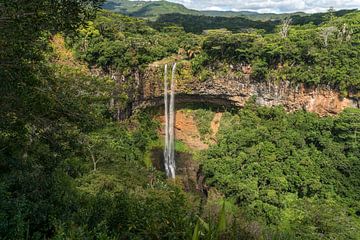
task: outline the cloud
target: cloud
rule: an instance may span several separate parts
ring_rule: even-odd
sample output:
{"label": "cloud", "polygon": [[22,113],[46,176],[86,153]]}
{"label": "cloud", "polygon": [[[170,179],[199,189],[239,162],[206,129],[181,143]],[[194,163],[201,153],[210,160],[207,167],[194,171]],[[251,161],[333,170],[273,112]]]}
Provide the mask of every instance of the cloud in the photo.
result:
{"label": "cloud", "polygon": [[218,10],[227,11],[231,10],[236,11],[241,11],[248,10],[246,11],[269,12],[273,12],[277,13],[301,11],[306,12],[314,12],[325,11],[331,7],[333,7],[336,9],[349,9],[360,8],[360,0],[292,0],[249,0],[245,1],[241,0],[170,0],[168,1],[179,3],[184,5],[189,8],[193,9],[202,10]]}

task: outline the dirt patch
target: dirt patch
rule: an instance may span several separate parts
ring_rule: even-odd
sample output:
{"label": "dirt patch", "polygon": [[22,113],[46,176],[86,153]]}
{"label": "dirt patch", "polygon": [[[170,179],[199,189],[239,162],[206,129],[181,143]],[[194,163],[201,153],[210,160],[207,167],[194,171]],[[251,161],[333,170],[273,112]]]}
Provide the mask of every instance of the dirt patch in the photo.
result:
{"label": "dirt patch", "polygon": [[[176,112],[175,125],[175,135],[176,139],[181,141],[187,145],[190,148],[194,150],[204,150],[208,148],[208,144],[204,143],[201,139],[199,131],[196,122],[190,114],[186,114],[184,111],[180,110]],[[159,119],[162,126],[160,132],[160,134],[164,136],[164,131],[165,117],[160,115]]]}
{"label": "dirt patch", "polygon": [[[208,149],[209,145],[202,140],[198,128],[197,124],[193,116],[189,114],[182,110],[176,111],[175,126],[175,135],[176,139],[181,141],[187,145],[190,149],[195,150],[204,150]],[[210,144],[216,144],[217,140],[216,136],[219,130],[221,119],[223,114],[224,113],[220,112],[215,114],[210,126],[211,128],[211,136],[206,139],[210,139]],[[158,119],[161,124],[161,128],[158,132],[163,136],[165,135],[164,130],[165,120],[165,116],[159,116]]]}

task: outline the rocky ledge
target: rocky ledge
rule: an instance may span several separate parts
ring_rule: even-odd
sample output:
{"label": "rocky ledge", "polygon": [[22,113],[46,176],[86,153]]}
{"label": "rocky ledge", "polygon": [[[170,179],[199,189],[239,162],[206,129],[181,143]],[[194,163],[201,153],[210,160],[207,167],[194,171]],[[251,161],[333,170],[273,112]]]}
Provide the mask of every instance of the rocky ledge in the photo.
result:
{"label": "rocky ledge", "polygon": [[[177,74],[176,103],[192,103],[199,102],[238,107],[243,107],[250,98],[254,98],[257,103],[262,106],[282,106],[289,112],[303,109],[307,111],[316,113],[321,116],[334,115],[339,113],[348,107],[360,108],[360,100],[356,97],[342,97],[339,92],[327,86],[308,87],[303,84],[293,84],[288,81],[272,82],[262,82],[251,79],[251,75],[247,74],[243,74],[239,76],[233,74],[225,77],[212,77],[202,82],[194,77],[183,77]],[[155,106],[159,106],[163,104],[163,80],[161,67],[152,67],[142,78],[141,82],[138,86],[138,95],[132,105],[134,109]]]}

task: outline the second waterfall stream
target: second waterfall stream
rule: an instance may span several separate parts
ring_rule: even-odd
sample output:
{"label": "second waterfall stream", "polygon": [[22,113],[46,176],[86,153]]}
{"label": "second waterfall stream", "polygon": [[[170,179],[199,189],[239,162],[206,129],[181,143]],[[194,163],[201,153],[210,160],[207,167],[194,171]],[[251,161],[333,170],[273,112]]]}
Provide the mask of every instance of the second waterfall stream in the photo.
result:
{"label": "second waterfall stream", "polygon": [[175,123],[175,79],[176,63],[173,64],[170,86],[170,93],[169,95],[168,78],[167,79],[168,68],[167,64],[165,65],[164,76],[164,93],[165,115],[165,138],[164,159],[165,169],[166,173],[169,178],[175,178],[175,171],[176,167],[175,162],[175,130],[174,132]]}

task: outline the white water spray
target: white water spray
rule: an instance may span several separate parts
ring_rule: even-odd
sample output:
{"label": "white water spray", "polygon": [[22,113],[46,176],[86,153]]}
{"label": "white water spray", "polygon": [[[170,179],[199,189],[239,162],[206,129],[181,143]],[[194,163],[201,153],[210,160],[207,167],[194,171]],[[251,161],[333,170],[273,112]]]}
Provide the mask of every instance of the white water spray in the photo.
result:
{"label": "white water spray", "polygon": [[172,69],[172,73],[170,89],[170,102],[169,99],[169,95],[167,77],[167,65],[165,65],[164,80],[164,92],[165,114],[165,141],[164,158],[165,170],[168,177],[175,178],[175,167],[176,169],[175,162],[175,135],[174,131],[175,121],[175,78],[176,64],[175,62]]}

